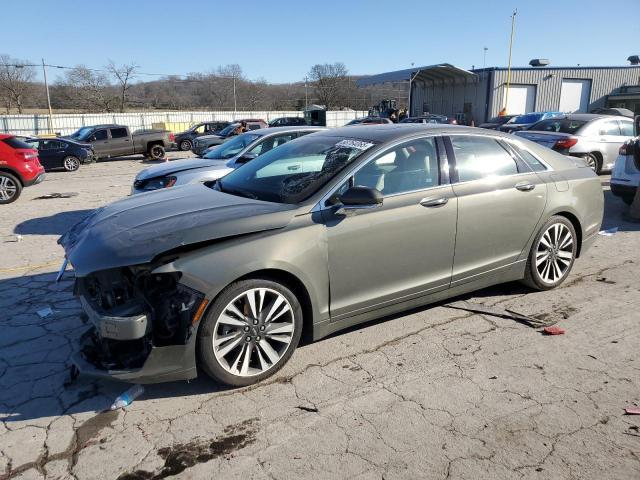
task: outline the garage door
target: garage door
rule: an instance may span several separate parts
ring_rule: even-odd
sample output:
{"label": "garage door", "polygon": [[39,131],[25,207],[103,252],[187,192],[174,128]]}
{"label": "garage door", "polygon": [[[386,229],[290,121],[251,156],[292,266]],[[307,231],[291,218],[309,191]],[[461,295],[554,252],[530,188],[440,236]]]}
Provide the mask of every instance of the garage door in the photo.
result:
{"label": "garage door", "polygon": [[506,99],[506,87],[504,95],[507,102],[506,108],[508,114],[522,114],[532,112],[535,110],[535,103],[536,89],[535,85],[510,85],[508,99]]}
{"label": "garage door", "polygon": [[570,113],[577,112],[587,112],[589,104],[589,100],[591,84],[591,80],[575,79],[563,79],[562,81],[559,110],[562,112]]}

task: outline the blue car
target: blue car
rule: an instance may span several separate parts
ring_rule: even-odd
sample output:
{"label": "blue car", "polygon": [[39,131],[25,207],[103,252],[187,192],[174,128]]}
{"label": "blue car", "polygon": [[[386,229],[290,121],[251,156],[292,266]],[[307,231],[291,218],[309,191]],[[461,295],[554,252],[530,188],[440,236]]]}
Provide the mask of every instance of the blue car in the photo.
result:
{"label": "blue car", "polygon": [[539,121],[557,117],[564,116],[565,114],[561,112],[533,112],[526,114],[515,116],[498,128],[498,130],[509,133],[513,133],[517,131],[525,130]]}

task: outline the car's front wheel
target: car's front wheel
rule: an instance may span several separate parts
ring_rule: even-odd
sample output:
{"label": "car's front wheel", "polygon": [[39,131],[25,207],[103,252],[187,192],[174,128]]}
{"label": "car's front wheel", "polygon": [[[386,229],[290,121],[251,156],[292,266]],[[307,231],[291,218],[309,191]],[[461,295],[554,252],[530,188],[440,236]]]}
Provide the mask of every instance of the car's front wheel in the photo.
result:
{"label": "car's front wheel", "polygon": [[77,157],[73,156],[68,156],[63,159],[63,166],[66,171],[72,172],[78,170],[80,166],[80,161]]}
{"label": "car's front wheel", "polygon": [[552,216],[541,229],[534,241],[527,262],[524,281],[528,286],[538,290],[548,290],[559,286],[568,276],[574,263],[577,251],[577,235],[571,222],[563,216]]}
{"label": "car's front wheel", "polygon": [[182,140],[179,144],[179,150],[182,151],[187,151],[191,150],[192,146],[192,142],[190,140],[186,139],[184,140]]}
{"label": "car's front wheel", "polygon": [[296,297],[288,287],[280,283],[267,279],[250,279],[233,283],[220,294],[203,321],[198,334],[198,346],[200,365],[209,376],[225,384],[235,386],[246,386],[260,381],[272,375],[286,363],[297,346],[301,336],[303,323],[301,306]]}

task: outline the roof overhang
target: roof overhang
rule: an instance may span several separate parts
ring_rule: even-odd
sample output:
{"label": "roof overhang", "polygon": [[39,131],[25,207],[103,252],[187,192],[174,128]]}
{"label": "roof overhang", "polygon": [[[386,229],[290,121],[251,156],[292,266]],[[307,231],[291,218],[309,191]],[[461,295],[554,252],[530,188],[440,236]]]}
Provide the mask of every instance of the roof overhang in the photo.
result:
{"label": "roof overhang", "polygon": [[415,81],[426,81],[442,83],[463,83],[463,82],[478,79],[477,75],[469,71],[459,68],[447,63],[433,65],[420,67],[383,73],[362,78],[356,82],[357,86],[362,87],[394,82]]}

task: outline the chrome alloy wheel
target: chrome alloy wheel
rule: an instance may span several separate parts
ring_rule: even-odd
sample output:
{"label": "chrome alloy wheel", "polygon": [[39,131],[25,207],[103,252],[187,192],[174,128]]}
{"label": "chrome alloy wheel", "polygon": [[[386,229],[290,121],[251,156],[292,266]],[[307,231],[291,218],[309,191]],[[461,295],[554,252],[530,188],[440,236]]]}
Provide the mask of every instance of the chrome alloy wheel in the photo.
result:
{"label": "chrome alloy wheel", "polygon": [[261,374],[273,368],[281,359],[289,347],[293,338],[295,326],[293,310],[288,300],[277,291],[267,288],[253,288],[242,293],[229,302],[217,319],[213,337],[213,347],[215,358],[224,369],[233,375],[245,377]]}
{"label": "chrome alloy wheel", "polygon": [[69,157],[64,158],[63,163],[64,169],[68,171],[75,171],[79,169],[80,163],[78,159],[72,156],[67,156]]}
{"label": "chrome alloy wheel", "polygon": [[3,176],[0,176],[0,200],[7,201],[12,199],[16,194],[17,190],[17,186],[11,178]]}
{"label": "chrome alloy wheel", "polygon": [[540,237],[536,252],[536,269],[542,281],[548,284],[553,284],[557,282],[567,274],[572,262],[574,254],[574,242],[573,235],[567,226],[561,223],[553,223]]}

